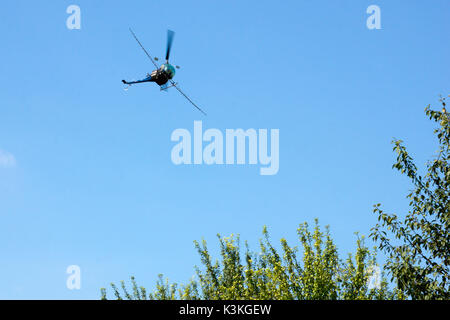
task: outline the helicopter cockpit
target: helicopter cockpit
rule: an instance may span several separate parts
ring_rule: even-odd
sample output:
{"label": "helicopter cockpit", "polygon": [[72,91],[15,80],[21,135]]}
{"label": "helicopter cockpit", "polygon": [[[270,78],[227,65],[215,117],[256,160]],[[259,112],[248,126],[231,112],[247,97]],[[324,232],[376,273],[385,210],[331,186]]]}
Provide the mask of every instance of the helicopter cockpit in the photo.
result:
{"label": "helicopter cockpit", "polygon": [[175,73],[175,69],[171,64],[167,63],[162,65],[161,65],[160,69],[165,72],[168,76],[169,79],[172,79],[174,77]]}

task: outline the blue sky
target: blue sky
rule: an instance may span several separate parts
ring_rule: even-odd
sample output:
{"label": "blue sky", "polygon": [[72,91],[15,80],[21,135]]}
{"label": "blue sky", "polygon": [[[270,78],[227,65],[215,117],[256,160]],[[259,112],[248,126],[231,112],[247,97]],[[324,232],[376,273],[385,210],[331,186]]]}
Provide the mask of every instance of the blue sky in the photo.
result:
{"label": "blue sky", "polygon": [[[388,211],[405,212],[409,182],[390,167],[395,159],[390,143],[393,137],[402,138],[419,164],[424,164],[436,151],[431,125],[422,112],[427,104],[438,106],[439,94],[449,94],[449,1],[442,1],[265,1],[76,1],[8,1],[3,3],[0,24],[1,39],[0,162],[0,299],[98,299],[100,288],[134,275],[140,284],[151,288],[160,272],[174,281],[187,282],[200,262],[192,241],[206,239],[214,252],[217,245],[216,234],[240,234],[256,251],[263,224],[268,226],[274,243],[283,236],[293,245],[297,243],[296,230],[299,223],[319,218],[321,226],[328,224],[342,256],[354,249],[355,231],[368,235],[376,221],[371,205],[381,202]],[[171,133],[179,127],[193,131],[193,120],[202,120],[204,128],[280,129],[280,169],[276,176],[261,176],[257,165],[175,166],[171,160]],[[164,57],[167,28],[176,32],[170,61],[181,66],[174,80],[209,114],[205,118],[174,90],[162,94],[155,84],[142,84],[125,92],[120,79],[140,79],[153,67],[130,34],[130,26],[153,56]],[[81,290],[66,289],[66,267],[77,264],[81,269]],[[73,3],[81,7],[81,30],[68,30],[66,8]],[[381,8],[381,30],[368,30],[366,8],[373,3]]]}

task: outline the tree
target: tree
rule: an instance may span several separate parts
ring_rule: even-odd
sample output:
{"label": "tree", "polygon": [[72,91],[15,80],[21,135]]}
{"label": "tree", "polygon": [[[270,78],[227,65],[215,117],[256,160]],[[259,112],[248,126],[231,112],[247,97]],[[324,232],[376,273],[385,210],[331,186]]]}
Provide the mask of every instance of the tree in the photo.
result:
{"label": "tree", "polygon": [[397,284],[398,288],[403,291],[412,299],[449,299],[450,251],[449,219],[450,205],[449,201],[450,191],[450,145],[450,128],[449,115],[446,110],[445,98],[441,98],[442,111],[433,111],[427,105],[425,112],[429,119],[434,121],[439,125],[434,131],[439,143],[439,150],[437,156],[426,164],[427,172],[424,177],[420,175],[416,166],[401,140],[393,140],[393,149],[397,154],[397,160],[393,167],[409,177],[413,184],[414,188],[407,196],[410,200],[410,210],[403,220],[393,214],[387,214],[380,209],[380,204],[374,205],[374,211],[378,216],[379,223],[372,229],[371,237],[379,243],[379,248],[387,254],[388,258],[385,268]]}
{"label": "tree", "polygon": [[[239,236],[223,237],[218,234],[221,260],[213,262],[205,242],[194,242],[201,259],[203,270],[196,267],[196,279],[185,285],[171,284],[160,275],[153,293],[147,294],[145,288],[137,286],[134,277],[131,278],[132,285],[131,294],[121,280],[122,294],[115,285],[111,284],[116,299],[186,299],[190,300],[201,299],[360,299],[384,299],[401,298],[401,293],[396,290],[389,292],[384,276],[376,286],[369,286],[369,281],[377,267],[375,251],[369,250],[364,244],[364,237],[358,237],[356,243],[356,251],[354,258],[350,253],[345,261],[339,259],[337,249],[330,235],[328,226],[322,233],[316,220],[314,231],[310,232],[307,223],[301,224],[297,231],[303,253],[302,262],[297,259],[298,248],[289,246],[285,239],[280,239],[281,253],[270,243],[267,227],[263,228],[263,237],[260,241],[260,253],[251,252],[246,241],[245,252],[241,252]],[[102,300],[107,298],[106,289],[101,288]]]}

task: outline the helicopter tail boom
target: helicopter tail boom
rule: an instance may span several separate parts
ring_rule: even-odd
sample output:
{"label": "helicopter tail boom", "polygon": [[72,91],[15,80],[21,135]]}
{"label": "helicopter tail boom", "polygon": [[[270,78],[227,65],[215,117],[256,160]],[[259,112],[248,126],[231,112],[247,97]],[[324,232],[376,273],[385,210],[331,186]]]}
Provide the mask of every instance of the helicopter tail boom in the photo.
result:
{"label": "helicopter tail boom", "polygon": [[127,85],[130,85],[140,83],[148,82],[152,82],[154,80],[148,79],[143,79],[145,80],[131,81],[129,82],[125,80],[122,80],[122,84],[123,83]]}

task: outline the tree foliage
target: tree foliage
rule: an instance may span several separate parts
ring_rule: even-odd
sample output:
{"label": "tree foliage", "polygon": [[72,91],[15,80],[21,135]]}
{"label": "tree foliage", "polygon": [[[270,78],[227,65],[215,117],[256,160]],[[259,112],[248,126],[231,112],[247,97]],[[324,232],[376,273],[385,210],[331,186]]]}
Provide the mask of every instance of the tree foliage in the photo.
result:
{"label": "tree foliage", "polygon": [[[426,174],[422,176],[401,140],[393,140],[393,149],[397,154],[397,160],[393,167],[411,179],[414,188],[408,195],[410,209],[403,219],[394,214],[384,213],[380,204],[374,205],[374,211],[378,216],[378,221],[370,236],[388,257],[381,273],[377,273],[376,248],[369,250],[364,243],[364,238],[357,238],[355,255],[349,254],[345,260],[339,258],[337,249],[330,235],[328,227],[322,233],[317,221],[312,233],[305,222],[297,230],[302,257],[298,257],[299,248],[289,246],[285,239],[281,239],[279,251],[271,244],[267,229],[263,228],[263,237],[260,241],[259,253],[251,252],[246,241],[244,252],[241,248],[239,236],[223,237],[218,235],[220,247],[220,260],[213,261],[205,241],[195,243],[203,268],[196,267],[196,276],[186,285],[171,284],[160,275],[153,292],[148,293],[144,287],[138,287],[133,276],[131,280],[131,290],[127,289],[125,283],[121,280],[121,289],[111,283],[112,291],[116,299],[154,299],[158,300],[175,299],[322,299],[449,299],[450,249],[449,221],[450,171],[450,117],[445,108],[445,97],[441,100],[443,111],[432,111],[429,106],[424,110],[429,119],[438,124],[435,132],[439,145],[438,155],[426,164]],[[375,274],[381,279],[374,287],[368,284]],[[390,291],[383,272],[391,275]],[[101,288],[102,299],[107,299],[107,290]]]}
{"label": "tree foliage", "polygon": [[380,204],[374,205],[374,211],[378,216],[379,223],[372,230],[371,237],[379,243],[379,248],[387,254],[388,258],[385,268],[397,284],[398,288],[405,292],[411,299],[449,299],[450,251],[449,219],[450,205],[449,201],[450,191],[450,128],[449,115],[445,108],[445,97],[440,100],[443,107],[442,111],[432,111],[428,105],[424,111],[429,119],[439,124],[434,132],[439,142],[439,148],[437,156],[426,164],[427,173],[422,177],[412,159],[401,140],[393,140],[393,149],[397,154],[397,160],[393,167],[411,179],[414,188],[407,196],[410,200],[410,209],[402,221],[396,214],[387,214],[380,208]]}
{"label": "tree foliage", "polygon": [[[220,247],[220,260],[213,261],[205,241],[195,243],[203,268],[196,267],[196,278],[186,285],[171,284],[160,275],[154,290],[149,295],[143,287],[138,287],[133,277],[131,279],[132,285],[129,291],[121,281],[121,290],[111,283],[112,291],[117,299],[154,299],[158,300],[173,299],[185,299],[189,300],[204,299],[212,300],[239,299],[382,299],[402,298],[401,292],[388,290],[387,282],[381,274],[377,274],[376,253],[365,246],[363,237],[357,237],[355,256],[349,254],[345,261],[339,258],[336,246],[331,238],[328,227],[322,232],[317,221],[312,233],[306,223],[301,224],[297,231],[300,244],[303,253],[302,260],[298,258],[299,247],[290,247],[285,239],[281,239],[279,251],[272,245],[267,229],[263,228],[263,237],[260,241],[260,253],[251,252],[246,241],[244,252],[241,248],[239,236],[223,237],[218,235]],[[371,287],[369,282],[372,276],[379,276],[379,283]],[[101,289],[102,299],[107,299],[107,290]]]}

